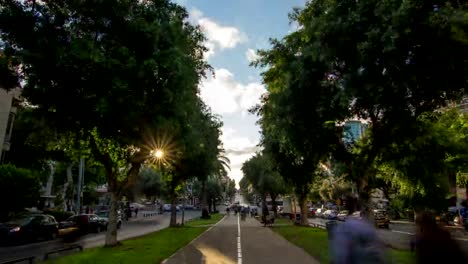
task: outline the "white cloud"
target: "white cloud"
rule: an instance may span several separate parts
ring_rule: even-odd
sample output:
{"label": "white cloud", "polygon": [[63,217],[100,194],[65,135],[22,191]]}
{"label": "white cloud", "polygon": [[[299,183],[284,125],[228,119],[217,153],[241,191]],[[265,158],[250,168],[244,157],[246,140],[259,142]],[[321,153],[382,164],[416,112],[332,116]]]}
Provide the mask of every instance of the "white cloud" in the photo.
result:
{"label": "white cloud", "polygon": [[259,57],[259,55],[257,54],[255,50],[249,48],[246,52],[245,54],[248,61],[251,62],[257,60]]}
{"label": "white cloud", "polygon": [[221,25],[217,22],[210,18],[204,17],[203,13],[199,10],[194,8],[190,12],[190,21],[195,24],[199,25],[205,34],[207,38],[206,46],[209,50],[207,56],[205,53],[205,58],[212,56],[215,52],[219,50],[230,49],[235,47],[239,44],[247,41],[247,35],[235,27],[229,26],[225,26]]}
{"label": "white cloud", "polygon": [[253,156],[258,149],[256,146],[258,142],[251,140],[247,137],[237,136],[238,131],[231,127],[226,127],[226,126],[222,128],[222,132],[221,140],[223,141],[224,147],[226,151],[226,155],[230,160],[230,164],[231,170],[228,175],[238,183],[243,175],[241,169],[243,163],[247,160]]}
{"label": "white cloud", "polygon": [[212,108],[213,112],[220,115],[238,112],[243,113],[258,103],[262,94],[266,91],[263,85],[257,82],[252,82],[244,85],[237,81],[232,73],[226,69],[223,68],[215,70],[215,77],[211,77],[203,81],[200,87],[200,94],[202,99]]}

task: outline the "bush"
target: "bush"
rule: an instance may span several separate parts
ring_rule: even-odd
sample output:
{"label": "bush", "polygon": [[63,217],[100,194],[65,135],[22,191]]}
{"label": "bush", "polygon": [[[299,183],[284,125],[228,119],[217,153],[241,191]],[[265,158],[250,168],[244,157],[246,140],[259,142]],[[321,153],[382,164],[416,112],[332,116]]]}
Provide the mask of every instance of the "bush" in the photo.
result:
{"label": "bush", "polygon": [[69,212],[54,210],[46,210],[45,209],[44,214],[47,214],[53,216],[58,222],[63,221],[67,219],[74,214],[73,212]]}
{"label": "bush", "polygon": [[36,206],[39,198],[40,198],[40,181],[38,175],[26,169],[21,168],[17,168],[13,165],[8,164],[4,165],[0,165],[0,201],[2,201],[2,207],[0,211],[0,221],[5,221],[12,216],[21,212],[26,208]]}

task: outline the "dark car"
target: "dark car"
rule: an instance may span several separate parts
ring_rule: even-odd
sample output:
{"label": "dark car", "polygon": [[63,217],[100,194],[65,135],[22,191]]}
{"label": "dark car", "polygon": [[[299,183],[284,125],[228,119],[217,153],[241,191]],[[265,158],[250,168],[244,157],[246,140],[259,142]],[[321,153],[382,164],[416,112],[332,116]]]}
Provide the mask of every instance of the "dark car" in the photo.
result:
{"label": "dark car", "polygon": [[0,225],[0,241],[5,244],[48,239],[55,239],[58,235],[58,231],[59,225],[53,216],[41,214],[35,214],[33,215],[28,215],[21,218],[17,219],[1,224]]}
{"label": "dark car", "polygon": [[[109,215],[109,211],[102,211],[97,213],[97,215],[103,220],[108,223]],[[117,214],[117,229],[120,229],[122,225],[122,216],[120,211],[118,211]]]}
{"label": "dark car", "polygon": [[387,214],[386,210],[379,210],[375,209],[377,210],[373,210],[373,214],[372,217],[377,228],[378,227],[383,227],[388,229],[390,221],[387,215]]}
{"label": "dark car", "polygon": [[87,234],[91,232],[99,233],[100,232],[107,229],[108,223],[106,219],[99,216],[95,214],[82,214],[78,215],[75,215],[66,220],[67,221],[60,222],[60,234],[65,236],[68,235],[73,234],[77,232],[81,235]]}

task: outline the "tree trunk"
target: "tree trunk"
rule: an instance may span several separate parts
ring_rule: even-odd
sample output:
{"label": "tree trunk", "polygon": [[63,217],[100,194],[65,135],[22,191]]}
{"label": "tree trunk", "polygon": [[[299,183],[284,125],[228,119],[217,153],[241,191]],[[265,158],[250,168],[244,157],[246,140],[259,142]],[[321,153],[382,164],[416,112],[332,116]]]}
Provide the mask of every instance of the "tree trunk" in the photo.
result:
{"label": "tree trunk", "polygon": [[298,199],[301,210],[301,220],[300,225],[304,226],[308,226],[308,220],[307,216],[308,214],[307,199],[307,195],[301,194]]}
{"label": "tree trunk", "polygon": [[361,210],[368,207],[369,205],[370,194],[369,185],[369,178],[366,172],[362,177],[359,178],[357,184],[359,199],[358,203],[359,205],[359,210]]}
{"label": "tree trunk", "polygon": [[208,201],[208,211],[211,215],[212,211],[212,202],[211,197]]}
{"label": "tree trunk", "polygon": [[272,201],[272,208],[274,215],[275,219],[277,216],[277,209],[276,200],[277,196],[276,195],[272,195],[270,194]]}
{"label": "tree trunk", "polygon": [[208,199],[206,189],[206,180],[204,180],[202,181],[201,190],[202,197],[201,202],[201,207],[203,211],[205,209],[209,211],[208,204]]}
{"label": "tree trunk", "polygon": [[51,196],[52,192],[53,181],[55,172],[55,162],[51,161],[49,161],[48,164],[50,169],[50,173],[47,181],[45,190],[44,194],[47,196]]}
{"label": "tree trunk", "polygon": [[105,246],[108,247],[112,247],[118,245],[119,243],[117,239],[117,213],[119,196],[114,192],[116,191],[112,189],[114,188],[110,188],[111,194],[110,206],[109,217],[109,221],[105,239]]}
{"label": "tree trunk", "polygon": [[71,186],[73,186],[73,179],[72,170],[73,164],[71,163],[69,164],[68,165],[66,171],[67,180],[64,185],[63,188],[62,198],[65,202],[64,207],[64,211],[72,211],[71,205],[71,201],[73,198],[73,190],[70,198],[67,194]]}
{"label": "tree trunk", "polygon": [[175,194],[174,192],[171,196],[171,214],[170,223],[170,227],[176,227],[177,225],[177,216],[176,205],[177,199]]}
{"label": "tree trunk", "polygon": [[182,211],[182,218],[181,223],[182,227],[184,225],[185,217],[185,212],[186,202],[186,198],[184,194],[184,197]]}

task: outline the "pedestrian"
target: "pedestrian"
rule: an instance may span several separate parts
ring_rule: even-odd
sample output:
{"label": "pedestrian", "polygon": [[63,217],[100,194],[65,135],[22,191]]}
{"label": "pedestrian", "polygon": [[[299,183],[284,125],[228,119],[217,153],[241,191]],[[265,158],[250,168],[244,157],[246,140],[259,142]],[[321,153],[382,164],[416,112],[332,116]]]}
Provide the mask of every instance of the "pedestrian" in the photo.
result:
{"label": "pedestrian", "polygon": [[135,209],[135,219],[138,215],[138,212],[139,210],[137,206]]}
{"label": "pedestrian", "polygon": [[418,227],[416,236],[415,245],[417,259],[417,263],[467,263],[468,260],[456,242],[451,237],[449,232],[438,226],[433,216],[427,212],[423,212],[416,215],[416,223]]}
{"label": "pedestrian", "polygon": [[268,208],[266,204],[265,203],[262,207],[262,223],[266,224],[267,222],[267,216],[269,216],[269,212]]}
{"label": "pedestrian", "polygon": [[90,212],[90,208],[88,207],[90,206],[86,207],[85,212],[87,214],[91,213]]}
{"label": "pedestrian", "polygon": [[[378,237],[377,233],[373,224],[369,221],[370,209],[365,207],[361,206],[361,215],[360,219],[348,217],[345,223],[332,225],[328,228],[335,227],[327,231],[331,232],[331,237],[329,233],[331,248],[331,257],[334,264],[363,263],[386,263],[385,250],[384,244],[382,242]],[[349,197],[347,200],[347,207],[350,216],[357,208],[357,204],[354,198]]]}
{"label": "pedestrian", "polygon": [[227,206],[226,211],[227,215],[230,215],[230,208],[228,207]]}
{"label": "pedestrian", "polygon": [[462,208],[460,210],[460,214],[461,222],[465,228],[465,230],[468,230],[468,205],[466,200],[463,200],[461,204]]}

